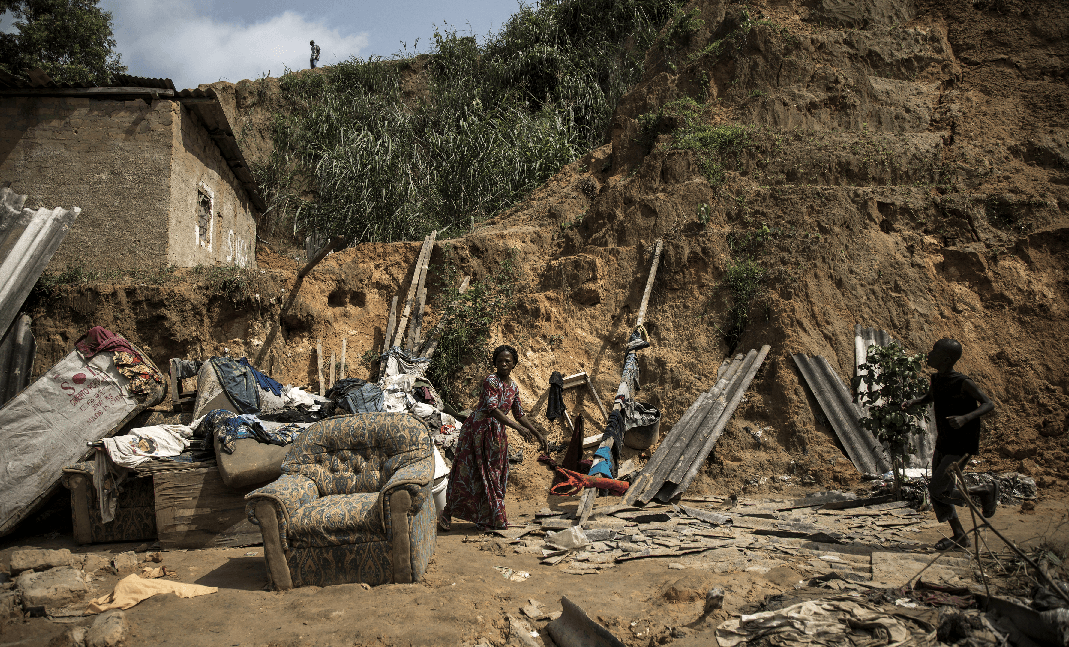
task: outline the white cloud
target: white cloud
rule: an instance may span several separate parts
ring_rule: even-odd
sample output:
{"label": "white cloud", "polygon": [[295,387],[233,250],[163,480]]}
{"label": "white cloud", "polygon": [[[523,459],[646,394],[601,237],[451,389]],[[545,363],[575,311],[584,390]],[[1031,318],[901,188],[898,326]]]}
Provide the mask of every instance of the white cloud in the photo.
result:
{"label": "white cloud", "polygon": [[328,27],[325,21],[312,21],[293,11],[287,11],[262,21],[245,24],[224,22],[203,14],[191,0],[105,0],[100,6],[112,13],[117,49],[132,75],[171,78],[179,89],[195,87],[199,84],[225,80],[233,82],[258,78],[270,72],[272,76],[280,76],[285,68],[300,69],[309,65],[309,40],[314,39],[322,50],[319,65],[328,65],[356,56],[368,47],[367,33],[343,34],[336,28]]}

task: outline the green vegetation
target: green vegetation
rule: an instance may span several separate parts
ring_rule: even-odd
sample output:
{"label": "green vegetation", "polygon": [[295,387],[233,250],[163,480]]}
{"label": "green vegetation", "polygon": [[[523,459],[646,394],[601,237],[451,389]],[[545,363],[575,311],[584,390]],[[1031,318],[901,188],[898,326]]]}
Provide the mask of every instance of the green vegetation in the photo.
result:
{"label": "green vegetation", "polygon": [[762,292],[763,288],[762,282],[767,272],[765,268],[754,259],[747,257],[740,260],[735,260],[726,269],[723,281],[727,286],[732,297],[732,305],[727,314],[727,326],[725,330],[725,341],[732,350],[737,346],[749,321],[749,313],[754,302]]}
{"label": "green vegetation", "polygon": [[[495,273],[489,276],[483,281],[472,281],[467,291],[461,295],[456,287],[459,277],[455,261],[447,248],[445,267],[436,269],[441,282],[441,290],[436,300],[436,307],[446,323],[428,372],[428,377],[438,388],[442,396],[448,401],[455,387],[463,368],[473,362],[489,371],[490,339],[491,330],[514,308],[517,277],[514,252],[502,259]],[[486,365],[478,363],[482,359],[486,359]]]}
{"label": "green vegetation", "polygon": [[703,173],[712,187],[721,187],[725,178],[724,159],[733,158],[737,162],[740,153],[752,144],[748,127],[732,124],[710,124],[704,114],[704,107],[688,96],[667,103],[657,111],[639,116],[639,122],[643,131],[643,137],[650,145],[660,133],[671,132],[670,150],[694,150],[699,156]]}
{"label": "green vegetation", "polygon": [[603,143],[617,100],[640,78],[645,52],[654,43],[659,28],[680,9],[678,0],[545,0],[536,7],[522,7],[497,35],[480,44],[472,37],[445,30],[436,32],[430,53],[403,60],[354,59],[318,72],[287,73],[280,80],[284,110],[273,121],[274,153],[267,163],[254,169],[270,204],[268,219],[297,233],[313,231],[351,236],[355,242],[417,239],[432,229],[462,230],[517,202],[580,153]]}
{"label": "green vegetation", "polygon": [[106,271],[90,270],[80,265],[72,265],[58,272],[46,271],[41,275],[31,292],[31,299],[50,300],[58,296],[63,286],[82,285],[97,283],[151,285],[163,285],[169,283],[174,277],[177,270],[173,265],[146,271],[126,271],[114,270]]}
{"label": "green vegetation", "polygon": [[250,299],[257,293],[260,276],[256,270],[232,265],[207,266],[199,265],[192,268],[192,275],[204,286],[207,293],[225,297],[236,304],[240,304]]}
{"label": "green vegetation", "polygon": [[[854,378],[859,404],[869,408],[869,417],[861,419],[861,425],[872,433],[891,454],[896,490],[899,489],[903,479],[906,457],[910,450],[910,436],[921,431],[920,421],[927,418],[926,405],[915,404],[903,411],[901,404],[922,396],[927,390],[929,384],[921,372],[925,354],[908,355],[896,341],[886,346],[869,346],[866,362],[858,367],[859,377]],[[863,384],[865,389],[857,388]]]}
{"label": "green vegetation", "polygon": [[0,17],[11,18],[17,31],[13,33],[0,33],[0,70],[21,77],[30,69],[41,68],[57,83],[87,83],[108,84],[114,75],[127,72],[118,54],[114,53],[115,42],[112,30],[112,13],[100,10],[97,0],[0,0]]}

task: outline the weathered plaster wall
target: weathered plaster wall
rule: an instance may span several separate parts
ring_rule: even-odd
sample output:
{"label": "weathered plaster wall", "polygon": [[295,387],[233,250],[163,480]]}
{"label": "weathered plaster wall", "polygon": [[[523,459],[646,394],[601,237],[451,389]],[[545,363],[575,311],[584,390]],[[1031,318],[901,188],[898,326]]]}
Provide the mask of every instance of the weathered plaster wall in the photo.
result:
{"label": "weathered plaster wall", "polygon": [[146,270],[166,264],[168,203],[173,119],[170,101],[104,100],[73,98],[6,98],[0,102],[0,182],[8,181],[15,192],[29,195],[26,207],[82,207],[82,212],[50,263],[49,272],[79,266],[89,271]]}
{"label": "weathered plaster wall", "polygon": [[[175,128],[170,183],[172,195],[168,220],[171,232],[167,254],[168,264],[182,266],[232,264],[245,267],[255,267],[255,222],[243,189],[224,160],[221,152],[199,120],[176,102],[174,108]],[[208,196],[212,205],[209,230],[198,234],[197,225],[198,205],[202,195]]]}

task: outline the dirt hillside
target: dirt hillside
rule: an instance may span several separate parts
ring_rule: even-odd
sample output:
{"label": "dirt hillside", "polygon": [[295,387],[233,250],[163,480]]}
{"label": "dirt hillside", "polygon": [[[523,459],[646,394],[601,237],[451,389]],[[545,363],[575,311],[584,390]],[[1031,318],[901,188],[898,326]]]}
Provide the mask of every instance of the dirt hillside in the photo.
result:
{"label": "dirt hillside", "polygon": [[[997,405],[986,421],[980,469],[1015,470],[1034,475],[1044,493],[1065,489],[1069,480],[1069,350],[1069,301],[1069,18],[1060,2],[997,0],[931,2],[900,0],[736,2],[701,0],[692,4],[702,22],[685,35],[667,35],[649,54],[644,80],[622,100],[606,144],[567,167],[518,207],[436,247],[431,265],[441,271],[448,249],[461,271],[482,279],[513,249],[523,282],[518,306],[495,334],[520,348],[521,362],[515,374],[527,405],[542,393],[553,370],[590,373],[606,402],[619,382],[622,343],[633,325],[654,241],[663,237],[666,247],[647,317],[653,347],[641,353],[642,398],[663,410],[665,432],[700,392],[709,388],[725,355],[771,344],[768,360],[717,446],[697,487],[706,491],[762,493],[800,485],[853,484],[858,479],[790,359],[798,351],[826,356],[846,382],[852,376],[854,324],[884,328],[915,352],[948,335],[966,348],[958,368],[975,379]],[[71,286],[35,306],[39,372],[52,365],[91,324],[113,328],[148,350],[154,358],[256,355],[302,262],[293,251],[260,245],[258,279],[231,298],[190,270],[161,285]],[[366,376],[363,353],[380,348],[390,301],[406,285],[419,243],[365,244],[331,255],[306,279],[263,368],[284,383],[315,385],[315,344],[339,353],[345,337],[350,374]],[[221,86],[252,160],[270,150],[267,124],[273,80]],[[733,295],[726,271],[749,257],[763,276],[740,335],[731,336]],[[514,495],[546,487],[549,475],[529,459],[513,471]],[[456,379],[466,407],[488,364],[474,363]],[[570,403],[599,428],[605,420],[587,397]],[[696,148],[681,147],[673,134],[692,126],[704,137]]]}

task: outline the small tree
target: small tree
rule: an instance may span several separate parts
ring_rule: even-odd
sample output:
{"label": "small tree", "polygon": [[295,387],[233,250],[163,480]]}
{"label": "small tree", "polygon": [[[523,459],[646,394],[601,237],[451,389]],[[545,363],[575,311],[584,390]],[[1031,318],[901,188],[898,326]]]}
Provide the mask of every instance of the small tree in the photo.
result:
{"label": "small tree", "polygon": [[928,389],[928,382],[922,374],[924,354],[908,355],[896,341],[886,346],[870,346],[867,353],[866,362],[858,367],[859,376],[854,380],[859,404],[867,408],[869,415],[861,420],[861,425],[870,431],[891,455],[895,495],[899,494],[903,480],[906,457],[911,449],[910,439],[915,433],[922,431],[921,420],[927,420],[927,405],[915,404],[905,409],[900,406],[904,403],[922,396]]}
{"label": "small tree", "polygon": [[0,69],[14,75],[21,75],[33,68],[41,68],[55,81],[61,83],[90,82],[100,84],[110,83],[112,76],[126,72],[118,54],[114,53],[115,42],[112,29],[112,13],[99,9],[98,0],[0,0],[0,15],[10,14],[18,33],[0,35]]}

